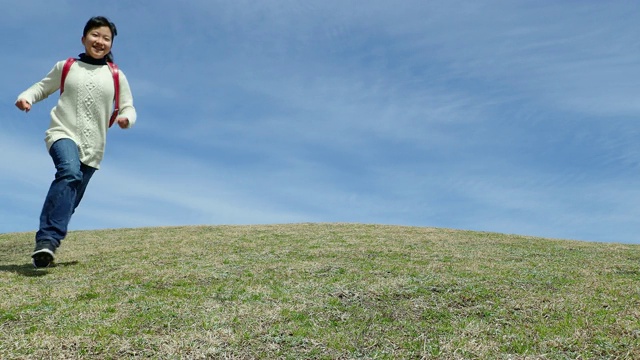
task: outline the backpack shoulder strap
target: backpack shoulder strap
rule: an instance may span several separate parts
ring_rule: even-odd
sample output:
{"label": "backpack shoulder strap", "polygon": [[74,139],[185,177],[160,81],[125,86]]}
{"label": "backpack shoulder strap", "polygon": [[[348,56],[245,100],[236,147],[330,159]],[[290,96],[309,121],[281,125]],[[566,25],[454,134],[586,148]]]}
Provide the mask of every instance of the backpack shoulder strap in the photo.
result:
{"label": "backpack shoulder strap", "polygon": [[113,77],[115,93],[114,91],[114,104],[115,102],[114,111],[109,122],[109,127],[111,127],[115,121],[119,112],[119,93],[120,89],[119,78],[119,70],[116,64],[111,62],[107,62]]}
{"label": "backpack shoulder strap", "polygon": [[65,80],[71,67],[76,61],[76,59],[71,57],[66,60],[66,61],[63,67],[61,78],[60,89],[60,93],[61,95],[64,91],[64,86]]}
{"label": "backpack shoulder strap", "polygon": [[[120,88],[119,83],[119,70],[116,64],[109,62],[108,65],[113,77],[114,85],[114,98],[115,106],[114,111],[110,119],[109,126],[110,128],[115,121],[119,112],[119,92]],[[76,58],[68,58],[65,63],[63,67],[61,78],[60,90],[60,94],[62,94],[64,90],[64,86],[65,80],[67,76],[72,65],[76,62]]]}

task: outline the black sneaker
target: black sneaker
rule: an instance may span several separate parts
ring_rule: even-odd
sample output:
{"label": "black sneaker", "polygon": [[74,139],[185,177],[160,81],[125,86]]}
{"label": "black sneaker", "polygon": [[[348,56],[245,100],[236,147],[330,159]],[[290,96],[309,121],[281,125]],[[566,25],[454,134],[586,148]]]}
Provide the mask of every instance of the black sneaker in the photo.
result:
{"label": "black sneaker", "polygon": [[49,240],[43,240],[36,243],[36,247],[32,255],[33,264],[35,268],[46,268],[50,266],[53,262],[55,258],[54,254],[55,250]]}

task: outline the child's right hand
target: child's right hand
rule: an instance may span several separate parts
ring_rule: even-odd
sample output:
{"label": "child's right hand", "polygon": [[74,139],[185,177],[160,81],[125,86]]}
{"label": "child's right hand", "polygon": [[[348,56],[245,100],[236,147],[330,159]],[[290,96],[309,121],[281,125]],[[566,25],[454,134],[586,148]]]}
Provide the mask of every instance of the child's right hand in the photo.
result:
{"label": "child's right hand", "polygon": [[20,110],[24,111],[29,112],[31,108],[31,105],[27,100],[23,99],[18,99],[18,100],[15,104]]}

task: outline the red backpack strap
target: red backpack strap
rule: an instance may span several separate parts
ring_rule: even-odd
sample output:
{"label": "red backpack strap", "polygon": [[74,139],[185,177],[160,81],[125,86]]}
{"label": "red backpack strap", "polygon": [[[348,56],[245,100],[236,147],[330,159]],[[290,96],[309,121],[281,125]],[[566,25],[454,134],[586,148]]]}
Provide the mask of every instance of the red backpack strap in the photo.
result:
{"label": "red backpack strap", "polygon": [[[120,88],[119,83],[119,70],[116,64],[109,62],[108,61],[108,65],[113,77],[115,91],[114,94],[114,100],[115,104],[113,112],[109,122],[109,127],[111,127],[115,121],[119,112],[119,92]],[[65,63],[63,67],[61,78],[60,90],[60,94],[62,94],[64,90],[64,86],[65,80],[67,76],[72,65],[76,62],[76,58],[68,58]]]}
{"label": "red backpack strap", "polygon": [[64,91],[64,86],[65,80],[72,65],[76,62],[76,58],[68,58],[65,63],[63,67],[61,78],[60,89],[60,93],[61,95]]}
{"label": "red backpack strap", "polygon": [[109,122],[109,127],[111,127],[115,121],[119,112],[119,92],[120,88],[119,83],[119,70],[116,64],[109,62],[108,65],[111,71],[113,78],[115,91],[114,94],[114,104],[115,102],[114,111]]}

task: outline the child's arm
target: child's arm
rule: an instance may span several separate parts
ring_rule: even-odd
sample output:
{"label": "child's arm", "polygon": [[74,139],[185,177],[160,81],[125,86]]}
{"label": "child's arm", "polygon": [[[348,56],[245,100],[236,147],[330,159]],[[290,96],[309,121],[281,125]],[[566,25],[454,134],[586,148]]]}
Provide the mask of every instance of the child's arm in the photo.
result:
{"label": "child's arm", "polygon": [[119,73],[120,79],[120,109],[117,121],[119,127],[124,129],[132,127],[135,123],[137,118],[137,114],[134,106],[133,105],[133,98],[131,90],[127,79],[124,73],[120,69]]}
{"label": "child's arm", "polygon": [[15,104],[21,110],[28,112],[31,108],[32,105],[47,98],[47,97],[55,92],[59,89],[64,61],[59,61],[52,69],[42,80],[36,83],[20,94]]}

